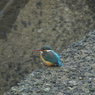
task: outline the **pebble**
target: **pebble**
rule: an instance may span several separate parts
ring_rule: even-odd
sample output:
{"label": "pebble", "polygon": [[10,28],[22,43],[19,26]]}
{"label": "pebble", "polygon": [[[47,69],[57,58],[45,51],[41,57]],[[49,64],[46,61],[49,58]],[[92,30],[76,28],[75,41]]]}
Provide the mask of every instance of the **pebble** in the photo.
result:
{"label": "pebble", "polygon": [[68,87],[69,90],[73,90],[75,88],[71,87]]}
{"label": "pebble", "polygon": [[35,85],[41,85],[39,84],[41,83],[37,82],[32,83]]}
{"label": "pebble", "polygon": [[31,73],[30,76],[34,77],[35,76],[34,73]]}
{"label": "pebble", "polygon": [[48,88],[45,88],[44,90],[45,92],[49,92],[50,90],[49,86]]}
{"label": "pebble", "polygon": [[79,76],[79,80],[82,80],[84,78],[80,77]]}
{"label": "pebble", "polygon": [[47,83],[47,84],[45,85],[50,87],[52,85]]}
{"label": "pebble", "polygon": [[42,31],[42,29],[38,29],[38,33],[41,33]]}
{"label": "pebble", "polygon": [[73,80],[69,81],[69,84],[72,86],[76,86],[77,84],[77,82]]}
{"label": "pebble", "polygon": [[21,92],[28,89],[28,87],[24,87],[20,89],[19,88],[18,92]]}

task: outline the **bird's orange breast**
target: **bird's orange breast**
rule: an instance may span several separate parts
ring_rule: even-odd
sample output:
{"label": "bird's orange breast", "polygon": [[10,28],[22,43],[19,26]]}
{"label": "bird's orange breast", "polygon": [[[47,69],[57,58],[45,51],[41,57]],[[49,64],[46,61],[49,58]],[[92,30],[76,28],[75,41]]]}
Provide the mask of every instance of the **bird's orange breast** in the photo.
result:
{"label": "bird's orange breast", "polygon": [[40,53],[40,57],[43,62],[44,62],[46,66],[50,66],[54,65],[54,64],[48,61],[44,60],[43,56],[42,58],[42,53]]}

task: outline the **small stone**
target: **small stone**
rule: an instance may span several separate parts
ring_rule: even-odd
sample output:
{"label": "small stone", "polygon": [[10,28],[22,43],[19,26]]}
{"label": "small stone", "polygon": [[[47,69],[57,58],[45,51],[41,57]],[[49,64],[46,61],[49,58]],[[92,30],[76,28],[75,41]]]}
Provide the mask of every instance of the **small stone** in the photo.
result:
{"label": "small stone", "polygon": [[85,75],[87,77],[92,77],[94,75],[88,72],[86,72]]}
{"label": "small stone", "polygon": [[15,88],[15,87],[10,88],[14,91],[18,90],[16,89]]}
{"label": "small stone", "polygon": [[37,82],[32,83],[35,85],[39,85],[41,83]]}
{"label": "small stone", "polygon": [[49,92],[50,90],[49,86],[48,88],[45,88],[44,90],[45,92]]}
{"label": "small stone", "polygon": [[27,93],[23,93],[23,95],[29,95]]}
{"label": "small stone", "polygon": [[72,86],[76,86],[77,84],[77,82],[73,80],[69,81],[69,84]]}
{"label": "small stone", "polygon": [[54,87],[54,90],[57,91],[58,91],[58,87]]}
{"label": "small stone", "polygon": [[40,90],[35,91],[38,93],[39,93],[42,91]]}
{"label": "small stone", "polygon": [[28,90],[28,87],[24,87],[20,89],[19,88],[18,92],[21,92],[25,90]]}
{"label": "small stone", "polygon": [[34,73],[31,73],[30,76],[34,77],[35,76]]}
{"label": "small stone", "polygon": [[39,28],[38,33],[41,33],[42,31],[42,29],[40,29]]}
{"label": "small stone", "polygon": [[50,83],[51,82],[52,83],[56,83],[56,79],[51,79]]}
{"label": "small stone", "polygon": [[68,89],[73,90],[75,88],[69,87],[68,88]]}
{"label": "small stone", "polygon": [[52,85],[47,83],[46,86],[50,86]]}
{"label": "small stone", "polygon": [[95,91],[95,87],[93,87],[89,89],[92,93],[93,92]]}
{"label": "small stone", "polygon": [[52,73],[49,71],[44,72],[48,75],[50,75]]}
{"label": "small stone", "polygon": [[33,83],[35,85],[39,85],[43,84],[43,81],[39,80]]}
{"label": "small stone", "polygon": [[79,80],[82,80],[84,78],[80,77],[79,76]]}

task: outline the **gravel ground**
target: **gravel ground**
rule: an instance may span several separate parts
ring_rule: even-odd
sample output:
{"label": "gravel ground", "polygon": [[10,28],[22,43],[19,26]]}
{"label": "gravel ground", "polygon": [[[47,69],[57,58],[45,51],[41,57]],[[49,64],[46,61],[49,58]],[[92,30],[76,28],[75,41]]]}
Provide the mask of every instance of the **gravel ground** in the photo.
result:
{"label": "gravel ground", "polygon": [[63,64],[63,66],[61,67],[47,67],[43,65],[43,68],[34,71],[23,80],[19,83],[18,82],[18,86],[15,86],[11,88],[8,92],[4,93],[4,95],[95,95],[95,59],[95,31],[94,31],[84,36],[83,40],[80,40],[82,41],[72,43],[71,45],[67,47],[61,52],[60,57],[61,55],[61,60]]}

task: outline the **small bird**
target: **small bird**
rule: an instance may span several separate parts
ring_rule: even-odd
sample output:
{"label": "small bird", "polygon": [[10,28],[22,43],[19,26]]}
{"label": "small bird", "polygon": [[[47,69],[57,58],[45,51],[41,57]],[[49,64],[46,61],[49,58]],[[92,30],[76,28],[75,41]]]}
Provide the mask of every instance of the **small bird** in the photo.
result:
{"label": "small bird", "polygon": [[62,66],[62,64],[60,60],[60,56],[55,52],[54,52],[50,46],[45,46],[40,49],[33,50],[35,51],[40,51],[40,56],[41,60],[45,63],[46,66]]}

